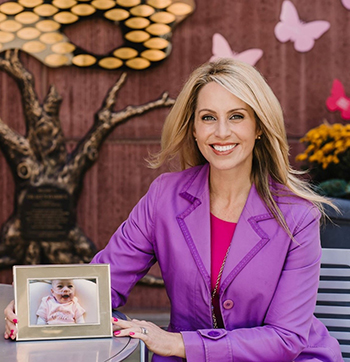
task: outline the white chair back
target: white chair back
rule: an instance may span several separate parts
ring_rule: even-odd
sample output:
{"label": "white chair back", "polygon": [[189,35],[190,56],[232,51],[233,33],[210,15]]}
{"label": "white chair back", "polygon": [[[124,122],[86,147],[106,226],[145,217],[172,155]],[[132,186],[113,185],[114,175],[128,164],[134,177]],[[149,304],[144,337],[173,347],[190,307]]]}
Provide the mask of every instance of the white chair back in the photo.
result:
{"label": "white chair back", "polygon": [[340,344],[344,362],[350,362],[350,249],[334,249],[322,248],[322,254],[320,280],[317,298],[317,303],[315,311],[315,316],[325,324],[331,335],[337,339]]}

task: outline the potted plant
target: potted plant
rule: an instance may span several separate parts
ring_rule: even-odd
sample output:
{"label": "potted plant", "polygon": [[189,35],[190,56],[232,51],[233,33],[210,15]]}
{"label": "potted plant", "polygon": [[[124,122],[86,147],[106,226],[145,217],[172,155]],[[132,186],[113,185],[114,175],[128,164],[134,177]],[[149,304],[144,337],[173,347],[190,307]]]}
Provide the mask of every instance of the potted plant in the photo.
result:
{"label": "potted plant", "polygon": [[333,203],[340,209],[341,214],[326,205],[326,212],[330,219],[321,230],[322,247],[341,248],[350,248],[350,124],[343,125],[338,123],[330,124],[326,121],[321,125],[308,131],[300,141],[306,145],[305,151],[296,156],[296,160],[303,162],[303,169],[307,168],[311,177],[311,182],[314,184],[316,192],[328,197],[332,198]]}

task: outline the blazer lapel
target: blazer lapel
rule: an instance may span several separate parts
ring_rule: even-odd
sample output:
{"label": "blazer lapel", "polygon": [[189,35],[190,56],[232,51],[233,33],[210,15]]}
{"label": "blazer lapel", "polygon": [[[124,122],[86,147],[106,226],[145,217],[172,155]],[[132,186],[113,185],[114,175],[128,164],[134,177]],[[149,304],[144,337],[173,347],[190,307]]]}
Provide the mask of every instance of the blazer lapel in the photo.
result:
{"label": "blazer lapel", "polygon": [[[177,216],[177,220],[195,262],[210,292],[211,284],[210,278],[211,262],[211,250],[210,209],[210,200],[208,179],[209,173],[209,167],[208,164],[195,168],[195,171],[179,195],[189,201],[189,207]],[[251,188],[246,204],[238,221],[224,269],[221,282],[220,293],[225,289],[240,272],[266,244],[269,240],[268,235],[259,227],[258,222],[273,218],[258,194],[254,184]]]}
{"label": "blazer lapel", "polygon": [[210,200],[208,180],[209,170],[208,164],[198,168],[198,172],[196,172],[185,186],[180,196],[188,200],[190,203],[189,207],[183,212],[177,216],[177,220],[190,250],[193,258],[210,292],[210,249],[211,245],[210,234]]}
{"label": "blazer lapel", "polygon": [[220,290],[220,295],[225,289],[240,272],[269,241],[270,240],[267,234],[259,227],[258,222],[274,218],[261,199],[254,185],[252,185],[247,201],[237,224],[234,235],[232,239],[230,249],[223,272]]}

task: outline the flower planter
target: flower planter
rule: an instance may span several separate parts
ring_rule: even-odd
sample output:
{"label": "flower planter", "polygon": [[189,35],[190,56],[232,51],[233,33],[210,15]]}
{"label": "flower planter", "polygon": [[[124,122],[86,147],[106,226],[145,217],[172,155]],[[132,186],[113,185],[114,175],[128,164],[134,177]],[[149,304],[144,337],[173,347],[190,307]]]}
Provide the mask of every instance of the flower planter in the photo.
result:
{"label": "flower planter", "polygon": [[350,249],[350,200],[336,198],[332,198],[333,203],[338,207],[341,212],[340,214],[338,213],[332,208],[326,205],[326,212],[330,219],[331,220],[327,220],[325,224],[321,225],[321,244],[323,248]]}

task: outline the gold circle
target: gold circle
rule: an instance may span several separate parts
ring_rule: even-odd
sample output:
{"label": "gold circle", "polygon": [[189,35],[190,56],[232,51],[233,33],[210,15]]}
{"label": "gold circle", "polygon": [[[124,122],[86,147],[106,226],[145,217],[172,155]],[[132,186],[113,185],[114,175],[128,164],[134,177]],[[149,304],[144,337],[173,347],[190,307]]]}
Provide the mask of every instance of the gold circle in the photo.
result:
{"label": "gold circle", "polygon": [[22,178],[23,179],[29,179],[31,175],[31,169],[26,162],[22,162],[17,165],[17,172],[18,176]]}
{"label": "gold circle", "polygon": [[94,0],[96,1],[92,1],[91,5],[92,5],[97,9],[102,10],[106,10],[111,8],[115,6],[115,1],[109,0]]}
{"label": "gold circle", "polygon": [[76,22],[79,18],[79,17],[69,12],[65,11],[63,12],[61,12],[55,15],[54,16],[54,20],[62,24],[70,24]]}
{"label": "gold circle", "polygon": [[125,33],[125,38],[130,41],[137,43],[140,43],[145,41],[149,39],[150,37],[151,36],[147,33],[143,31],[135,30],[136,31],[132,31],[126,34]]}
{"label": "gold circle", "polygon": [[135,7],[130,10],[130,13],[135,16],[147,17],[151,15],[155,12],[155,9],[153,7],[146,5],[140,5]]}
{"label": "gold circle", "polygon": [[7,16],[4,14],[0,13],[0,22],[1,22],[6,19],[7,19]]}
{"label": "gold circle", "polygon": [[152,38],[148,40],[144,43],[144,47],[145,46],[149,48],[158,49],[162,49],[166,48],[169,44],[169,43],[166,39],[157,37],[158,38]]}
{"label": "gold circle", "polygon": [[114,9],[106,12],[104,15],[107,19],[114,21],[121,21],[129,17],[129,12],[125,10],[121,9]]}
{"label": "gold circle", "polygon": [[54,67],[58,67],[63,65],[68,64],[69,59],[68,57],[64,55],[54,54],[49,54],[44,60],[47,64]]}
{"label": "gold circle", "polygon": [[123,62],[119,59],[112,57],[106,57],[108,58],[101,59],[98,63],[100,66],[106,69],[114,69],[118,68],[123,65]]}
{"label": "gold circle", "polygon": [[150,66],[151,63],[147,60],[143,58],[134,58],[126,61],[126,65],[130,68],[139,70],[144,69]]}
{"label": "gold circle", "polygon": [[37,38],[41,33],[40,32],[40,31],[34,28],[30,27],[27,27],[22,29],[17,32],[17,37],[18,37],[25,40],[29,40]]}
{"label": "gold circle", "polygon": [[123,7],[132,7],[138,5],[140,2],[140,0],[116,0],[117,4]]}
{"label": "gold circle", "polygon": [[166,56],[166,55],[163,51],[157,50],[151,49],[153,50],[147,50],[142,52],[141,55],[142,57],[154,62],[154,61],[158,61],[163,60]]}
{"label": "gold circle", "polygon": [[30,24],[34,23],[39,20],[39,16],[36,14],[32,12],[26,11],[27,12],[23,12],[15,16],[15,20],[23,24]]}
{"label": "gold circle", "polygon": [[58,33],[45,33],[47,34],[43,34],[40,38],[40,42],[41,41],[46,44],[54,44],[63,40],[63,35]]}
{"label": "gold circle", "polygon": [[154,22],[157,23],[168,24],[174,22],[176,19],[176,17],[168,12],[160,11],[162,12],[158,12],[152,15],[150,19]]}
{"label": "gold circle", "polygon": [[34,8],[34,12],[39,15],[45,17],[52,16],[58,12],[58,10],[56,7],[49,4],[44,4]]}
{"label": "gold circle", "polygon": [[175,3],[171,5],[167,8],[167,11],[177,16],[182,16],[187,15],[193,11],[193,9],[190,5],[183,3],[178,2],[180,3]]}
{"label": "gold circle", "polygon": [[22,24],[21,24],[14,20],[7,20],[1,23],[0,24],[0,29],[4,31],[12,32],[16,32],[17,31],[23,27]]}
{"label": "gold circle", "polygon": [[70,0],[55,0],[51,3],[58,8],[62,9],[66,9],[70,8],[78,3],[76,2],[78,1]]}
{"label": "gold circle", "polygon": [[73,13],[79,16],[88,16],[93,14],[96,10],[93,6],[86,4],[80,4],[75,6],[71,9],[72,13]]}
{"label": "gold circle", "polygon": [[142,17],[134,17],[129,19],[124,23],[127,27],[135,29],[142,29],[146,27],[150,24],[150,22],[149,20]]}
{"label": "gold circle", "polygon": [[75,50],[76,47],[72,44],[67,42],[60,42],[62,43],[57,43],[53,45],[52,44],[51,50],[56,53],[60,54],[64,54],[71,53]]}
{"label": "gold circle", "polygon": [[22,5],[27,8],[32,8],[39,5],[43,3],[43,0],[19,0],[18,2]]}
{"label": "gold circle", "polygon": [[24,44],[23,43],[22,49],[27,52],[30,53],[37,53],[41,52],[46,49],[46,45],[39,41],[31,41]]}
{"label": "gold circle", "polygon": [[14,15],[20,12],[24,9],[20,4],[13,2],[9,2],[5,3],[4,2],[1,6],[0,4],[0,11],[5,14],[8,15]]}
{"label": "gold circle", "polygon": [[90,55],[86,54],[81,54],[76,56],[72,59],[72,63],[80,67],[87,67],[92,65],[96,63],[96,58]]}
{"label": "gold circle", "polygon": [[170,5],[173,2],[170,0],[147,0],[147,4],[148,4],[154,7],[155,8],[162,9]]}
{"label": "gold circle", "polygon": [[43,32],[50,32],[58,30],[61,26],[60,24],[52,20],[45,20],[41,21],[36,24],[36,28]]}
{"label": "gold circle", "polygon": [[163,35],[168,33],[171,32],[171,27],[167,25],[155,23],[151,25],[145,30],[151,34],[157,36]]}
{"label": "gold circle", "polygon": [[0,42],[3,43],[11,42],[15,37],[15,35],[11,33],[0,31]]}
{"label": "gold circle", "polygon": [[136,57],[138,54],[138,53],[135,49],[127,47],[123,48],[120,48],[114,51],[113,54],[116,58],[117,57],[121,59],[128,59]]}

